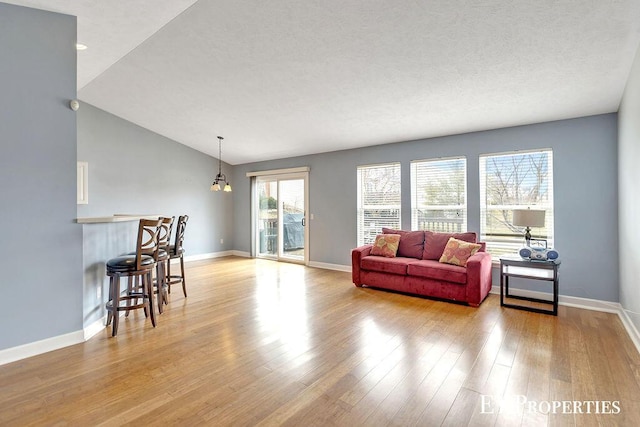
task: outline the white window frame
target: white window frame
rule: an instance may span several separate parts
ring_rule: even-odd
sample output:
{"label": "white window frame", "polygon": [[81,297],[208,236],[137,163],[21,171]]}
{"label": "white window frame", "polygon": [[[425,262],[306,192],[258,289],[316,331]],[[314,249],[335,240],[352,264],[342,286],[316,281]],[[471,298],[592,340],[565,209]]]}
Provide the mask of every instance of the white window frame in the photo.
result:
{"label": "white window frame", "polygon": [[[485,154],[480,156],[479,160],[480,206],[480,240],[487,242],[487,249],[494,257],[509,253],[517,253],[520,248],[524,246],[524,228],[509,225],[512,220],[512,210],[517,209],[538,209],[545,210],[545,228],[531,228],[532,238],[546,240],[548,247],[553,247],[554,243],[553,149],[548,148],[543,149]],[[498,160],[507,161],[509,157],[514,159],[531,154],[535,155],[546,154],[547,162],[544,189],[540,197],[528,198],[524,196],[518,201],[512,201],[508,203],[494,203],[488,204],[487,187],[487,161]],[[502,182],[514,182],[508,186],[513,192],[518,185],[524,184],[525,188],[536,188],[530,186],[531,182],[527,181],[520,174],[517,179],[515,173],[507,173],[505,177],[501,177],[495,182],[504,187],[508,185]],[[522,166],[522,173],[532,173],[529,166]],[[504,224],[490,226],[488,222]],[[515,180],[520,180],[520,184],[516,185]],[[505,166],[505,172],[511,172]],[[498,215],[492,214],[497,211]],[[541,179],[538,175],[537,180]]]}
{"label": "white window frame", "polygon": [[[411,194],[412,230],[426,229],[439,232],[467,232],[467,166],[466,157],[460,156],[458,157],[417,160],[411,162]],[[431,180],[441,180],[448,177],[442,169],[448,167],[458,167],[462,162],[462,183],[464,196],[461,204],[444,205],[440,204],[422,204],[421,200],[425,190],[425,185]],[[443,218],[439,221],[421,221],[424,212],[430,212]],[[457,211],[457,218],[445,218],[444,211]],[[421,170],[424,166],[427,170]],[[442,215],[436,213],[441,211]]]}
{"label": "white window frame", "polygon": [[[361,246],[365,244],[371,243],[375,240],[375,236],[380,233],[383,227],[394,228],[401,228],[401,164],[398,162],[374,165],[365,165],[357,167],[357,245]],[[391,182],[388,184],[395,189],[396,196],[391,196],[389,200],[382,200],[383,203],[369,204],[365,203],[366,186],[372,184],[371,180],[364,177],[366,171],[387,168],[398,174],[393,178],[398,182]],[[385,210],[394,215],[380,218],[377,221],[371,221],[367,219],[367,211],[379,211]]]}

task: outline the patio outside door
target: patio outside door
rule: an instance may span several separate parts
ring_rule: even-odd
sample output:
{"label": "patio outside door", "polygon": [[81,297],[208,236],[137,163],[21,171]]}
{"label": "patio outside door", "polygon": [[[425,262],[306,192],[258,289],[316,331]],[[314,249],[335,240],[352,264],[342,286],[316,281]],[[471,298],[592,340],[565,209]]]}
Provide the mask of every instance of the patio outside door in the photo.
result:
{"label": "patio outside door", "polygon": [[307,259],[306,252],[307,231],[306,208],[306,174],[297,174],[293,175],[256,177],[256,203],[257,211],[255,216],[257,223],[255,227],[256,231],[256,253],[259,257],[305,263]]}

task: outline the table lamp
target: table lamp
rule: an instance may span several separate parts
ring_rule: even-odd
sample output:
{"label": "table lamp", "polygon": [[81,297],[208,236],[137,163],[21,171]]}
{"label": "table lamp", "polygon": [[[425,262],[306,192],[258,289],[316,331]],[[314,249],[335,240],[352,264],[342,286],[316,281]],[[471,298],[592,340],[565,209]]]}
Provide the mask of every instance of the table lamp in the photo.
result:
{"label": "table lamp", "polygon": [[529,232],[531,231],[530,227],[544,227],[545,223],[545,210],[517,209],[513,211],[513,217],[512,224],[515,226],[526,227],[525,231],[525,235],[526,245],[530,246],[531,233]]}

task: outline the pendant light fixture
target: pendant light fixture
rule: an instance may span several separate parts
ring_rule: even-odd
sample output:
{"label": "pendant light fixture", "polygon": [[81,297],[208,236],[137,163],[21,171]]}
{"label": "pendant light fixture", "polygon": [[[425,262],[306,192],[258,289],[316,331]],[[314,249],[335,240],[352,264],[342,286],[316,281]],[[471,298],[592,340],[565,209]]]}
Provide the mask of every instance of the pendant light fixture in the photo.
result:
{"label": "pendant light fixture", "polygon": [[230,185],[225,174],[222,173],[221,168],[222,164],[221,155],[221,143],[224,138],[221,136],[217,136],[219,143],[219,157],[218,155],[219,165],[218,173],[215,178],[215,179],[210,188],[211,191],[221,191],[221,183],[224,184],[223,192],[231,192],[232,190]]}

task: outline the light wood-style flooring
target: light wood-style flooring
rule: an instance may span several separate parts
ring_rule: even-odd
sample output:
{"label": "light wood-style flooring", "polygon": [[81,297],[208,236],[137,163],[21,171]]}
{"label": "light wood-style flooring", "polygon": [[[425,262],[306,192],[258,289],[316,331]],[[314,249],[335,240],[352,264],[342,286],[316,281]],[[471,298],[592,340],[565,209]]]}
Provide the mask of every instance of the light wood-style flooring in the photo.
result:
{"label": "light wood-style flooring", "polygon": [[352,286],[350,274],[270,261],[232,257],[187,263],[188,296],[185,300],[178,286],[171,291],[170,302],[154,330],[141,312],[122,319],[117,337],[112,338],[107,328],[87,342],[0,367],[0,426],[53,425],[97,426],[102,425],[329,426],[444,425],[556,426],[640,425],[640,357],[616,315],[561,306],[558,317],[499,307],[499,298],[493,294],[478,308]]}

